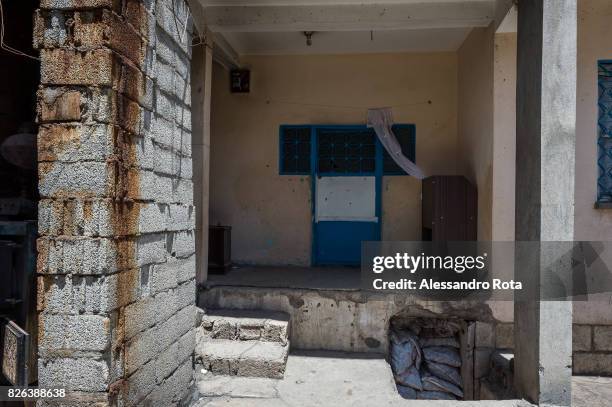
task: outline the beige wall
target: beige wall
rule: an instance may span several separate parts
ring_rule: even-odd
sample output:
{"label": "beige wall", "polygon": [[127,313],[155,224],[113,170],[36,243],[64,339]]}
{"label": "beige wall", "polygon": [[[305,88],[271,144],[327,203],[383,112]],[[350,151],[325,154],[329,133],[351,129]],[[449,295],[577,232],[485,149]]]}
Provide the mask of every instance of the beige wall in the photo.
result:
{"label": "beige wall", "polygon": [[[612,210],[593,209],[597,194],[597,125],[598,115],[597,60],[602,59],[612,59],[612,46],[609,40],[612,36],[612,26],[609,22],[612,17],[612,3],[607,0],[579,0],[578,44],[577,117],[576,138],[575,229],[575,240],[612,241]],[[494,176],[493,185],[494,195],[493,228],[495,240],[507,240],[511,235],[508,226],[513,225],[515,153],[513,146],[515,142],[515,109],[511,106],[514,104],[516,81],[516,34],[496,34],[495,45],[495,121]],[[574,323],[591,324],[612,324],[612,305],[609,301],[609,294],[589,297],[589,302],[574,302]],[[507,316],[503,319],[511,319],[511,313],[504,312],[506,307],[501,306],[500,311]]]}
{"label": "beige wall", "polygon": [[[598,106],[597,61],[601,59],[612,59],[612,23],[612,2],[605,0],[579,0],[577,87],[576,159],[575,206],[575,240],[595,240],[612,241],[612,210],[593,209],[597,196],[597,132]],[[608,294],[590,298],[589,302],[574,302],[574,322],[587,323],[612,324],[612,305]]]}
{"label": "beige wall", "polygon": [[576,177],[575,236],[577,240],[612,240],[612,210],[593,209],[597,194],[597,131],[598,109],[597,60],[602,59],[612,59],[612,23],[612,2],[605,0],[579,0],[578,49],[577,120],[576,163]]}
{"label": "beige wall", "polygon": [[492,191],[493,169],[492,163],[493,141],[493,44],[494,30],[492,25],[488,28],[477,28],[472,30],[458,52],[458,131],[460,151],[465,158],[463,172],[478,188],[478,240],[492,240]]}
{"label": "beige wall", "polygon": [[[455,174],[459,168],[457,148],[457,58],[455,53],[415,54],[397,54],[312,56],[261,56],[243,57],[242,62],[251,69],[251,92],[247,94],[229,94],[228,72],[216,64],[213,73],[211,160],[210,222],[233,226],[233,261],[240,263],[271,264],[309,264],[311,249],[311,223],[310,178],[306,176],[278,176],[278,150],[279,124],[365,124],[367,107],[391,106],[397,123],[415,123],[417,131],[416,161],[428,175]],[[383,239],[420,240],[420,182],[410,177],[385,177],[383,188]]]}
{"label": "beige wall", "polygon": [[492,222],[492,241],[513,241],[515,236],[515,187],[516,147],[516,108],[517,38],[516,33],[501,33],[494,36],[494,113],[493,146]]}

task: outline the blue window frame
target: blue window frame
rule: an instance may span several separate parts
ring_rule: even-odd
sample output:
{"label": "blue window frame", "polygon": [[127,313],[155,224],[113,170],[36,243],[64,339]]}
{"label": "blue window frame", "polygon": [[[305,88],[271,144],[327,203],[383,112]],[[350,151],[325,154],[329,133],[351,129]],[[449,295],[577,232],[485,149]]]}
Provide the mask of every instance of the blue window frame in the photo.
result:
{"label": "blue window frame", "polygon": [[[284,175],[309,175],[312,168],[317,168],[319,172],[330,174],[344,174],[357,175],[374,174],[377,158],[376,151],[379,146],[382,151],[382,161],[383,175],[407,175],[382,147],[373,130],[363,126],[329,126],[307,125],[281,125],[280,130],[279,145],[279,174]],[[415,163],[416,128],[411,124],[398,124],[393,126],[393,130],[402,148],[403,154]],[[314,148],[312,142],[314,138],[318,139]]]}
{"label": "blue window frame", "polygon": [[598,104],[599,108],[598,129],[598,194],[597,199],[598,203],[612,203],[612,60],[598,61],[598,87],[599,91]]}
{"label": "blue window frame", "polygon": [[316,145],[317,155],[316,159],[317,163],[317,173],[329,175],[370,175],[374,174],[376,167],[376,135],[372,129],[364,128],[352,128],[333,127],[331,128],[316,128],[317,141]]}
{"label": "blue window frame", "polygon": [[311,171],[311,126],[295,126],[285,125],[280,127],[279,166],[279,171],[281,175],[309,175]]}

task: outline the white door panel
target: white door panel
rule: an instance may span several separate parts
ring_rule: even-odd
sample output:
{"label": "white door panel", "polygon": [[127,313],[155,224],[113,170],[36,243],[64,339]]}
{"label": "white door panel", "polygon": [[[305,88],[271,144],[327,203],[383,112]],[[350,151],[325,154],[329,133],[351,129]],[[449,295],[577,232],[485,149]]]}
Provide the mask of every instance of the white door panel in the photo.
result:
{"label": "white door panel", "polygon": [[341,176],[339,177],[317,177],[316,184],[315,221],[350,221],[377,222],[376,211],[376,190],[375,186],[376,180],[374,176]]}

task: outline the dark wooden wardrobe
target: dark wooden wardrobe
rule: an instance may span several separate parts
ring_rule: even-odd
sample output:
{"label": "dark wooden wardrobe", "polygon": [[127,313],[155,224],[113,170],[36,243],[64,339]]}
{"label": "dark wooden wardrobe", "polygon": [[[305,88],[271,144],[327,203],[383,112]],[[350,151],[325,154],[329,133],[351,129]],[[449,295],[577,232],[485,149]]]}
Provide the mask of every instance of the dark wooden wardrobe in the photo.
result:
{"label": "dark wooden wardrobe", "polygon": [[464,176],[432,176],[423,180],[422,189],[422,241],[477,241],[477,190]]}

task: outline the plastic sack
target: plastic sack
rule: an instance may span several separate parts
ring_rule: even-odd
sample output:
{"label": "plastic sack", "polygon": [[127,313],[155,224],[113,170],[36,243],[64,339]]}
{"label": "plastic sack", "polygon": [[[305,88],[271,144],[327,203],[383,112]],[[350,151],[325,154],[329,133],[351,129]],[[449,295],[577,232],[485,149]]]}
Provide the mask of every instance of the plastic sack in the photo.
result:
{"label": "plastic sack", "polygon": [[413,366],[407,369],[407,370],[400,374],[395,374],[395,379],[397,383],[403,386],[407,386],[417,390],[423,390],[423,384],[422,386],[421,376],[418,370]]}
{"label": "plastic sack", "polygon": [[391,355],[390,357],[393,370],[396,374],[399,374],[413,365],[419,370],[422,362],[422,353],[416,336],[408,331],[394,331],[391,335]]}
{"label": "plastic sack", "polygon": [[462,386],[462,379],[459,372],[457,368],[453,367],[447,365],[434,362],[427,362],[427,368],[429,372],[433,375],[448,381],[458,386]]}
{"label": "plastic sack", "polygon": [[425,360],[440,363],[451,366],[456,367],[461,367],[461,358],[458,351],[456,349],[448,347],[429,347],[422,350]]}
{"label": "plastic sack", "polygon": [[437,391],[420,391],[418,392],[417,393],[417,399],[428,400],[457,400],[454,396],[448,393],[441,392]]}
{"label": "plastic sack", "polygon": [[423,390],[430,391],[439,391],[452,394],[459,398],[463,398],[464,396],[463,391],[457,386],[449,382],[435,376],[429,375],[425,375],[422,379]]}
{"label": "plastic sack", "polygon": [[405,399],[409,399],[413,400],[417,398],[417,391],[413,388],[397,384],[397,388],[399,395]]}
{"label": "plastic sack", "polygon": [[458,340],[452,337],[436,337],[434,338],[424,338],[420,340],[421,347],[426,348],[424,347],[444,346],[453,347],[458,349],[460,348],[460,344]]}

